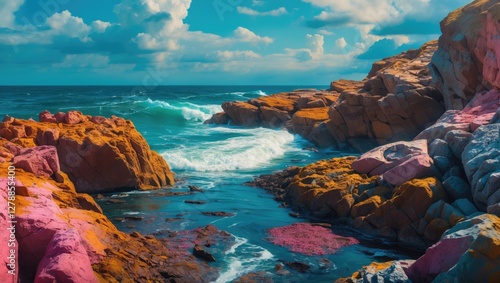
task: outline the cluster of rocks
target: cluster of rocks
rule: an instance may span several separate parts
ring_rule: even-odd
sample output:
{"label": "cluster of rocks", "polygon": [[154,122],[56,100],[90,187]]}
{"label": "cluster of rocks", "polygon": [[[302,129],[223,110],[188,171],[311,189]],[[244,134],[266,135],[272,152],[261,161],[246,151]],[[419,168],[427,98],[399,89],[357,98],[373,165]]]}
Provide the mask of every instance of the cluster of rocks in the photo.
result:
{"label": "cluster of rocks", "polygon": [[174,185],[174,176],[165,160],[157,153],[151,150],[145,139],[135,128],[132,122],[118,117],[107,118],[99,116],[87,116],[78,111],[69,111],[65,113],[50,114],[47,110],[39,114],[40,122],[18,119],[7,117],[0,123],[0,135],[7,143],[0,147],[0,158],[9,158],[15,155],[14,162],[17,167],[31,171],[36,169],[36,173],[49,176],[58,171],[52,167],[54,158],[48,161],[48,167],[40,156],[53,155],[57,152],[61,170],[67,174],[79,192],[96,193],[114,190],[129,189],[150,190]]}
{"label": "cluster of rocks", "polygon": [[[400,75],[386,62],[377,62],[362,89],[371,95],[345,90],[329,109],[330,120],[324,123],[338,145],[345,141],[354,146],[353,138],[369,138],[382,145],[366,152],[358,157],[347,157],[318,162],[301,168],[293,167],[276,174],[258,177],[252,185],[265,188],[275,193],[276,198],[302,213],[335,221],[343,221],[368,234],[388,238],[415,247],[428,248],[424,255],[415,261],[401,261],[373,264],[338,282],[432,282],[492,282],[497,280],[500,269],[499,237],[500,229],[500,125],[500,51],[497,38],[500,34],[499,18],[500,4],[492,0],[477,0],[451,14],[440,23],[443,33],[438,42],[427,43],[418,51],[419,55],[397,65],[398,70],[414,70],[415,60],[430,60],[430,70],[422,71],[416,76]],[[402,101],[412,101],[412,97],[424,89],[428,92],[421,96],[429,113],[413,111],[411,105],[401,112]],[[365,116],[370,110],[366,101],[379,95],[383,97],[376,100],[380,107],[389,107],[381,112],[375,111],[378,121],[371,119],[369,124]],[[332,89],[342,90],[349,82],[332,83]],[[426,115],[429,119],[422,123],[415,122]],[[402,60],[400,54],[391,60]],[[397,83],[388,84],[388,77]],[[346,111],[353,111],[349,117]],[[333,119],[337,128],[331,125]]]}
{"label": "cluster of rocks", "polygon": [[[173,185],[173,177],[166,162],[155,152],[151,151],[145,140],[135,129],[131,122],[117,117],[107,118],[86,116],[77,111],[53,115],[42,111],[39,123],[7,117],[0,124],[0,176],[6,176],[0,179],[0,216],[2,220],[0,227],[5,232],[10,226],[9,208],[15,208],[15,238],[12,246],[2,245],[0,255],[6,260],[14,249],[15,266],[1,265],[0,281],[5,282],[121,282],[132,280],[136,282],[206,282],[216,279],[217,270],[191,256],[176,256],[183,247],[170,246],[152,236],[144,236],[138,233],[126,234],[118,230],[103,213],[98,204],[86,192],[96,192],[96,187],[102,192],[117,188],[129,188],[150,189]],[[8,187],[15,187],[15,201],[8,203]],[[10,179],[9,168],[11,164],[16,168],[15,175]],[[6,244],[10,238],[10,233],[0,233]],[[7,272],[15,267],[14,276]]]}

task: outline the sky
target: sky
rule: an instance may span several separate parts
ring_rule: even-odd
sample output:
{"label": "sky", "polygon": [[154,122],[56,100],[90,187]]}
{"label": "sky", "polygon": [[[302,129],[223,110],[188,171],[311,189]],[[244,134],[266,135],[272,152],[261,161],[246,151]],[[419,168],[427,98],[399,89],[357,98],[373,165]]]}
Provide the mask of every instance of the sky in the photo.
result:
{"label": "sky", "polygon": [[465,0],[159,0],[0,0],[0,85],[259,85],[328,85],[330,81],[338,79],[364,79],[374,61],[417,47],[430,40],[437,39],[440,33],[439,22],[450,12],[470,2]]}

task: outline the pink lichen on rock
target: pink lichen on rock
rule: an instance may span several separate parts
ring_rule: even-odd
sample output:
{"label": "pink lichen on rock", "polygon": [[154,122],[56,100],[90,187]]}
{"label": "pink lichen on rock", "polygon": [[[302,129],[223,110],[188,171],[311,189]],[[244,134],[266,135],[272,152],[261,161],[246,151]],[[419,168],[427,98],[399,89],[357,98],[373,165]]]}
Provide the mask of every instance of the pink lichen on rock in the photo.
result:
{"label": "pink lichen on rock", "polygon": [[307,223],[298,223],[288,226],[273,228],[268,231],[270,235],[269,239],[273,244],[289,248],[291,251],[307,255],[318,255],[333,254],[343,247],[357,244],[360,242],[353,238],[340,236],[335,234],[329,229],[311,224]]}

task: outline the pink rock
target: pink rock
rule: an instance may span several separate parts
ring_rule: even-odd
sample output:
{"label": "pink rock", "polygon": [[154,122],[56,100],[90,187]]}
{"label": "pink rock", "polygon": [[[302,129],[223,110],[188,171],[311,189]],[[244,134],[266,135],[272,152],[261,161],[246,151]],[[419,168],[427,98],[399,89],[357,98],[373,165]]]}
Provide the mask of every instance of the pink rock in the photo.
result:
{"label": "pink rock", "polygon": [[15,166],[24,170],[32,173],[38,176],[43,176],[50,177],[54,173],[60,171],[60,166],[58,157],[57,150],[54,146],[39,146],[31,148],[23,149],[19,152],[19,155],[15,156],[13,161]]}
{"label": "pink rock", "polygon": [[[11,220],[8,214],[8,183],[11,181],[6,178],[0,178],[0,228],[2,232],[0,234],[0,240],[2,244],[0,246],[0,255],[3,264],[0,264],[0,282],[17,282],[18,278],[19,271],[18,264],[19,260],[18,251],[18,244],[15,238],[11,241],[11,235],[10,230],[7,229],[11,227],[10,222],[7,222]],[[11,263],[9,257],[15,257],[14,262],[15,263]],[[15,251],[12,256],[11,250]],[[14,245],[10,247],[9,245]],[[13,272],[10,270],[15,270]],[[13,273],[12,275],[9,271]]]}
{"label": "pink rock", "polygon": [[56,128],[51,128],[53,129],[48,129],[44,131],[39,131],[37,135],[37,143],[40,145],[55,145],[60,136],[60,130]]}
{"label": "pink rock", "polygon": [[468,249],[472,241],[472,237],[462,237],[460,238],[454,238],[444,239],[427,249],[426,253],[408,268],[404,271],[413,282],[431,282],[436,275],[447,271],[457,263],[460,258]]}
{"label": "pink rock", "polygon": [[60,217],[62,211],[55,202],[52,197],[52,190],[57,189],[49,184],[46,183],[40,186],[28,187],[29,194],[36,197],[26,197],[26,200],[31,204],[22,210],[17,212],[16,219],[18,222],[16,228],[16,234],[19,244],[19,250],[20,254],[19,261],[23,269],[23,274],[29,277],[34,277],[39,263],[46,253],[46,249],[54,234],[60,230],[66,230],[68,226],[68,222]]}
{"label": "pink rock", "polygon": [[90,118],[90,121],[96,124],[102,124],[108,120],[108,119],[102,116],[94,116]]}
{"label": "pink rock", "polygon": [[410,142],[397,142],[381,146],[367,152],[359,157],[352,165],[353,169],[358,172],[373,175],[380,175],[395,167],[404,163],[416,156],[428,156],[427,144],[427,140],[418,140]]}
{"label": "pink rock", "polygon": [[79,111],[71,110],[66,113],[64,117],[65,121],[65,123],[70,124],[77,124],[85,121],[83,114]]}
{"label": "pink rock", "polygon": [[308,223],[297,223],[289,226],[273,228],[269,230],[270,237],[269,239],[273,244],[290,248],[294,252],[309,255],[317,255],[332,254],[342,247],[360,243],[356,239],[348,237],[344,237],[336,235],[329,229],[320,226],[316,226]]}
{"label": "pink rock", "polygon": [[45,110],[39,114],[39,121],[41,122],[45,122],[56,123],[57,121],[53,114],[52,115],[49,111]]}
{"label": "pink rock", "polygon": [[432,158],[426,154],[422,154],[420,155],[416,155],[402,163],[397,165],[383,174],[383,178],[389,183],[398,186],[412,179],[417,178],[425,177],[430,175],[433,162]]}
{"label": "pink rock", "polygon": [[48,246],[44,257],[38,266],[37,272],[34,283],[70,282],[93,282],[97,283],[98,281],[93,271],[90,261],[79,234],[75,229],[62,230],[55,233]]}
{"label": "pink rock", "polygon": [[54,115],[54,116],[57,122],[65,122],[65,113],[63,112],[59,112],[55,114]]}

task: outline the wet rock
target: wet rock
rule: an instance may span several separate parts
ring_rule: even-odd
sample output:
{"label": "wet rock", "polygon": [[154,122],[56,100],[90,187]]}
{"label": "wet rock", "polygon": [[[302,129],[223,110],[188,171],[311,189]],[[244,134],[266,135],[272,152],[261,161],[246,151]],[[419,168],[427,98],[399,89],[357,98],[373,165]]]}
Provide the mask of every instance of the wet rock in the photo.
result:
{"label": "wet rock", "polygon": [[190,204],[196,204],[201,205],[206,204],[206,201],[190,200],[186,200],[183,202]]}
{"label": "wet rock", "polygon": [[214,212],[202,212],[202,214],[208,216],[225,217],[231,217],[235,215],[234,213],[225,212],[221,211],[218,211]]}
{"label": "wet rock", "polygon": [[295,261],[293,262],[284,262],[285,265],[290,268],[300,273],[305,273],[307,272],[312,268],[307,264],[301,262]]}
{"label": "wet rock", "polygon": [[202,246],[196,245],[195,246],[193,249],[193,255],[196,257],[205,261],[211,262],[215,262],[216,261],[215,257],[211,254],[205,251]]}

